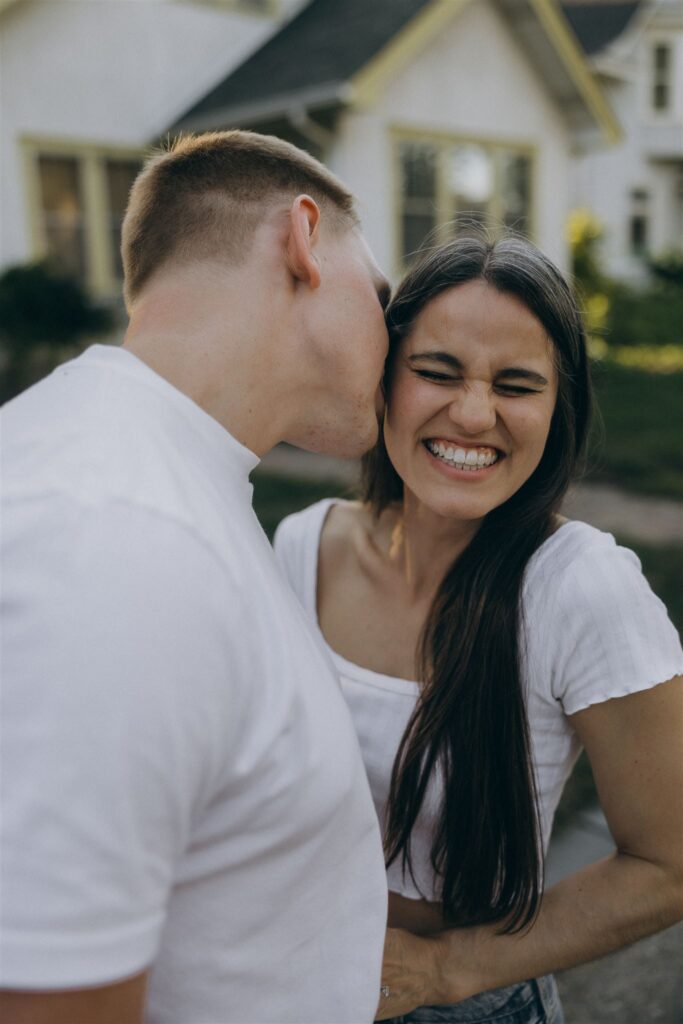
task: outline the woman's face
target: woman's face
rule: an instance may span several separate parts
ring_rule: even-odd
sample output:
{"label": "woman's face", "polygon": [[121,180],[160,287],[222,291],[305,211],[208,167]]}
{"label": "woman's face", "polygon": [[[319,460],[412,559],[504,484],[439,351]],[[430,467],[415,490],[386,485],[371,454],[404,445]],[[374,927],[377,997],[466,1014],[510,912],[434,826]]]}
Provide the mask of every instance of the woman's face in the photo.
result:
{"label": "woman's face", "polygon": [[422,503],[439,515],[460,520],[478,520],[509,499],[534,472],[544,451],[558,390],[553,346],[540,322],[518,298],[501,292],[484,281],[474,280],[447,290],[428,303],[420,313],[411,332],[397,351],[390,379],[384,433],[388,454],[405,487]]}

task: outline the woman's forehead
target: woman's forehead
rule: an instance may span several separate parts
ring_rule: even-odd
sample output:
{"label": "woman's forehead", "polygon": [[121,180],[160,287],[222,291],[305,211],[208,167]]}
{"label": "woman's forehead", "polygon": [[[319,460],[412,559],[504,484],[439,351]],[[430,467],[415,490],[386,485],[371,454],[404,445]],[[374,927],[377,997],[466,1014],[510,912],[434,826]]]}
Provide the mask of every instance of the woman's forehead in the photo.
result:
{"label": "woman's forehead", "polygon": [[465,363],[469,355],[481,355],[486,352],[491,357],[521,357],[553,362],[554,347],[544,327],[532,311],[516,296],[501,291],[484,281],[476,280],[451,288],[432,299],[422,309],[405,341],[405,353],[412,354],[437,348],[449,352]]}

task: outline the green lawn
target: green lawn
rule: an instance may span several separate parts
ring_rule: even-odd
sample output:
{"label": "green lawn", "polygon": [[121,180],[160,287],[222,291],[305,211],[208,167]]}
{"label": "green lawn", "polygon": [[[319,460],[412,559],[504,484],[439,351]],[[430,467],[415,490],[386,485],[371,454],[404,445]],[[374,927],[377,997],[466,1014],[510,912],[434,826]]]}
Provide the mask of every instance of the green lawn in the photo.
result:
{"label": "green lawn", "polygon": [[348,491],[338,481],[308,480],[276,475],[261,471],[257,471],[253,478],[254,486],[254,507],[260,521],[271,540],[276,527],[282,518],[291,513],[302,509],[323,498],[331,496],[348,495]]}
{"label": "green lawn", "polygon": [[602,480],[633,491],[683,499],[683,373],[657,374],[627,368],[611,363],[596,363],[594,367],[594,377],[599,413],[592,435],[588,479]]}
{"label": "green lawn", "polygon": [[[281,518],[324,497],[348,493],[335,481],[310,481],[276,476],[261,472],[256,474],[254,480],[254,505],[260,520],[271,537]],[[620,542],[636,551],[642,563],[643,570],[653,589],[664,602],[676,627],[683,633],[683,588],[679,585],[683,575],[683,547],[675,546],[653,547],[621,537]],[[582,755],[565,789],[556,817],[555,828],[559,831],[569,822],[579,809],[597,799],[590,766],[586,757]]]}

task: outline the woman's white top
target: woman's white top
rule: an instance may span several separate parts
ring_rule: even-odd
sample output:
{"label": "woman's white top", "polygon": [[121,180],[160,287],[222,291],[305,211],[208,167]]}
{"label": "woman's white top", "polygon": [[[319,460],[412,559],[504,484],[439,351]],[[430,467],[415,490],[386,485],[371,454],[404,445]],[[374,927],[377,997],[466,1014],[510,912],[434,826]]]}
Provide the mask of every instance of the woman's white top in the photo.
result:
{"label": "woman's white top", "polygon": [[[662,602],[651,591],[634,552],[617,545],[613,537],[582,522],[570,521],[561,526],[532,556],[526,570],[523,591],[522,657],[533,758],[538,785],[543,846],[547,848],[554,814],[565,783],[580,752],[580,742],[567,717],[588,706],[649,688],[683,673],[683,654],[679,638]],[[418,696],[418,682],[388,676],[351,663],[327,646],[341,678],[341,684],[357,731],[380,824],[384,825],[390,778],[397,750]],[[327,499],[283,520],[275,536],[275,552],[292,586],[308,614],[317,622],[316,595],[319,541],[324,521],[334,499]],[[415,880],[403,872],[399,857],[388,870],[389,889],[411,898],[440,899],[440,885],[430,864],[433,827],[440,808],[441,785],[433,780],[412,836],[412,857]]]}

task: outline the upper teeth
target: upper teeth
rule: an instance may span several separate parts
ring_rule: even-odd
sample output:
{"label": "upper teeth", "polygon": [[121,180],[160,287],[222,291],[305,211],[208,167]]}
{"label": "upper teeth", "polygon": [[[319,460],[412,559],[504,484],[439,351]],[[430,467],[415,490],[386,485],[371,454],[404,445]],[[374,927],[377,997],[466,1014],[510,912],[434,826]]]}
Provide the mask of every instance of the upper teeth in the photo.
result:
{"label": "upper teeth", "polygon": [[483,449],[479,448],[467,449],[456,447],[443,442],[430,440],[425,443],[433,454],[453,463],[463,466],[480,468],[489,466],[498,460],[498,452],[493,449]]}

